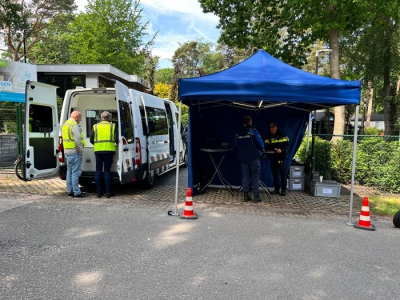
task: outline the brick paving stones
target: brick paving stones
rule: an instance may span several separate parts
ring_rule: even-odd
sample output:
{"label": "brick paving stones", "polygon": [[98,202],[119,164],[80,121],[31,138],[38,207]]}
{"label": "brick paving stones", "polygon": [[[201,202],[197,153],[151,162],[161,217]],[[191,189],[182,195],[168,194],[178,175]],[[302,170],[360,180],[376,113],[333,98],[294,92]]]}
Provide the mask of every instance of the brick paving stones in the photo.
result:
{"label": "brick paving stones", "polygon": [[[243,202],[243,194],[235,190],[233,195],[227,190],[223,188],[212,187],[205,190],[203,194],[193,196],[193,203],[195,211],[200,209],[214,211],[241,212],[280,215],[309,216],[318,215],[322,217],[333,218],[337,217],[342,218],[348,217],[350,198],[349,186],[342,186],[340,198],[320,197],[314,197],[307,191],[288,191],[286,196],[274,195],[270,198],[264,191],[261,195],[263,200],[261,203]],[[79,202],[91,202],[95,201],[101,204],[109,204],[113,203],[125,205],[133,205],[158,206],[174,209],[176,187],[175,189],[176,172],[174,171],[158,177],[155,187],[149,190],[143,189],[138,186],[131,184],[119,186],[114,186],[117,195],[109,199],[105,198],[97,199],[94,184],[88,187],[82,187],[82,191],[89,193],[93,196]],[[10,173],[0,172],[0,196],[31,199],[35,194],[40,200],[77,201],[77,199],[67,198],[65,181],[61,180],[57,177],[26,182],[19,180]],[[186,195],[187,169],[180,169],[177,206],[182,210],[184,206]],[[355,189],[353,200],[353,209],[354,215],[358,215],[361,207],[362,191]]]}

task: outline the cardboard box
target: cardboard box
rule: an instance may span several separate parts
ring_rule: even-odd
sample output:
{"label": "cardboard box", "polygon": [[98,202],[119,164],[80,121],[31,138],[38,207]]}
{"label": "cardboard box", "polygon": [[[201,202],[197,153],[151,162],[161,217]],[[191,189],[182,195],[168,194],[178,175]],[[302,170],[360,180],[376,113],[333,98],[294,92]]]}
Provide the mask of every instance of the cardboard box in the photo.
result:
{"label": "cardboard box", "polygon": [[290,179],[299,178],[304,178],[304,165],[290,165],[290,169],[289,176]]}
{"label": "cardboard box", "polygon": [[310,191],[313,196],[330,197],[340,197],[341,188],[341,184],[335,181],[331,180],[324,180],[320,182],[316,180],[312,180],[311,183]]}
{"label": "cardboard box", "polygon": [[287,186],[289,190],[304,190],[304,179],[302,178],[298,178],[300,179],[288,179]]}

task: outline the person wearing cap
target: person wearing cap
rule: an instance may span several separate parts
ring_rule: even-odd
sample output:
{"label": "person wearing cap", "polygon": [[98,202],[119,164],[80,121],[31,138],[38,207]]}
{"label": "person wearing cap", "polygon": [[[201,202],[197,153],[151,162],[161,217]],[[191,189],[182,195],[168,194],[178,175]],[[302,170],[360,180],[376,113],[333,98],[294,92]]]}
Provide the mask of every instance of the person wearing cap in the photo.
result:
{"label": "person wearing cap", "polygon": [[71,196],[79,198],[85,198],[90,196],[86,193],[82,193],[79,187],[79,177],[81,173],[82,155],[83,155],[84,147],[86,144],[79,124],[82,118],[82,114],[78,111],[73,111],[70,116],[70,118],[66,121],[62,127],[62,137],[64,153],[67,163],[67,170],[66,181],[68,193],[68,196]]}
{"label": "person wearing cap", "polygon": [[288,154],[289,146],[289,140],[288,136],[278,129],[277,123],[270,123],[270,131],[267,135],[264,140],[264,146],[265,150],[273,152],[273,154],[269,155],[270,161],[270,165],[274,183],[274,190],[271,194],[279,194],[286,197],[287,181],[287,172],[286,161]]}
{"label": "person wearing cap", "polygon": [[252,199],[249,195],[250,183],[253,188],[254,203],[261,202],[262,200],[259,195],[259,179],[261,167],[260,159],[262,156],[263,147],[264,147],[263,141],[259,133],[256,128],[252,126],[252,120],[250,116],[245,116],[243,120],[243,126],[236,136],[235,141],[237,158],[241,165],[242,175],[242,184],[244,195],[244,202],[250,201]]}
{"label": "person wearing cap", "polygon": [[[90,141],[94,146],[94,151],[96,159],[96,168],[95,181],[97,193],[97,197],[101,198],[105,192],[108,199],[114,195],[111,189],[111,168],[113,161],[113,157],[116,150],[116,144],[118,144],[118,135],[115,127],[115,123],[112,123],[112,117],[111,113],[107,111],[103,111],[101,114],[101,122],[93,126],[90,136]],[[102,182],[104,177],[104,187]]]}

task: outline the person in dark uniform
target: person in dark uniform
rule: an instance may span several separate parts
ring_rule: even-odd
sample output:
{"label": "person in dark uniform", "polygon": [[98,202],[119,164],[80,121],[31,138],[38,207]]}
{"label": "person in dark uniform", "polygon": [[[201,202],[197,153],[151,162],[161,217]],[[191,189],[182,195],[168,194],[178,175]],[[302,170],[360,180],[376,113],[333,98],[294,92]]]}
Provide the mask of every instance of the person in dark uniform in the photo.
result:
{"label": "person in dark uniform", "polygon": [[286,159],[288,155],[289,145],[289,138],[282,131],[278,130],[278,127],[276,123],[270,123],[270,131],[267,135],[264,140],[264,146],[265,150],[275,152],[269,156],[270,160],[270,164],[273,177],[274,185],[275,189],[271,194],[279,194],[279,190],[282,196],[286,196],[287,182],[287,176]]}
{"label": "person in dark uniform", "polygon": [[252,200],[249,194],[250,187],[249,182],[251,177],[251,181],[250,183],[253,188],[254,201],[255,203],[263,201],[262,200],[259,195],[259,179],[261,166],[260,159],[261,158],[264,145],[261,137],[256,128],[252,126],[252,120],[250,116],[245,116],[243,122],[243,126],[238,133],[235,138],[237,158],[241,164],[242,176],[242,184],[244,195],[244,202]]}

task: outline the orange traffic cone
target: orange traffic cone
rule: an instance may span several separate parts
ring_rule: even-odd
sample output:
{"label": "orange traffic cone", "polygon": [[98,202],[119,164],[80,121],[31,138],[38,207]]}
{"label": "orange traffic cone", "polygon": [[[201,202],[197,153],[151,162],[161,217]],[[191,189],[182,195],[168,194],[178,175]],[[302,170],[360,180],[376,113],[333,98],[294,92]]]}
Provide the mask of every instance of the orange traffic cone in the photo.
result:
{"label": "orange traffic cone", "polygon": [[362,205],[359,222],[358,223],[353,225],[353,227],[360,229],[362,229],[374,231],[376,230],[375,226],[372,224],[371,223],[370,218],[369,205],[368,201],[368,197],[364,197],[363,200]]}
{"label": "orange traffic cone", "polygon": [[191,188],[187,188],[187,192],[185,204],[185,208],[183,212],[179,217],[179,218],[184,219],[197,219],[198,217],[198,216],[195,212],[194,214],[192,198],[192,193]]}

